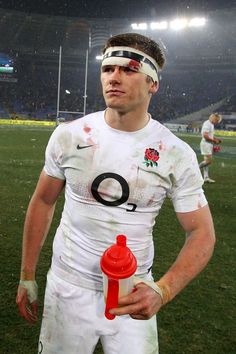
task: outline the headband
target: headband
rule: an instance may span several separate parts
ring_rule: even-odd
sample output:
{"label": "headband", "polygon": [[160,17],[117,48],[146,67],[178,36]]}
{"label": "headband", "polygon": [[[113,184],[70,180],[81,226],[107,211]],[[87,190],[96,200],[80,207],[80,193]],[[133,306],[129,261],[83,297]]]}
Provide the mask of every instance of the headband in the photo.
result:
{"label": "headband", "polygon": [[103,56],[102,66],[111,65],[115,65],[128,67],[132,70],[138,72],[144,73],[152,78],[154,82],[158,82],[158,65],[156,61],[151,57],[145,53],[139,50],[135,49],[131,47],[121,46],[114,47],[108,47],[105,52]]}

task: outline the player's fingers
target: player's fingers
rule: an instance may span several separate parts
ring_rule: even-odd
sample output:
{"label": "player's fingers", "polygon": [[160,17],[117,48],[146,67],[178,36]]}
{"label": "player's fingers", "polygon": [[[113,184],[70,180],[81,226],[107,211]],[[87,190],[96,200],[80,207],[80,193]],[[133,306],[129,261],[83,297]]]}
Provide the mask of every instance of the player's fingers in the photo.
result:
{"label": "player's fingers", "polygon": [[[22,317],[30,323],[34,323],[37,321],[37,317],[32,311],[31,307],[28,305],[27,290],[22,287],[19,287],[18,290],[16,301],[21,318]],[[36,309],[37,308],[34,308],[34,312]]]}
{"label": "player's fingers", "polygon": [[26,319],[29,323],[34,324],[36,323],[38,318],[37,319],[37,314],[35,315],[32,310],[31,303],[30,305],[26,307],[26,309],[27,313],[25,319],[26,317]]}
{"label": "player's fingers", "polygon": [[39,302],[35,301],[32,303],[31,304],[32,313],[35,319],[37,320],[38,310],[38,303]]}
{"label": "player's fingers", "polygon": [[144,310],[145,302],[146,301],[143,301],[142,291],[139,295],[138,290],[126,296],[120,298],[118,304],[119,307],[114,309],[115,308],[111,309],[112,313],[118,316],[123,315],[130,314],[128,315],[138,314],[142,314],[142,313],[145,309]]}
{"label": "player's fingers", "polygon": [[121,297],[118,302],[118,305],[121,306],[125,306],[133,304],[137,302],[137,299],[135,295],[134,297],[134,293],[132,293],[126,296]]}
{"label": "player's fingers", "polygon": [[126,306],[123,306],[118,308],[114,308],[108,311],[110,312],[110,313],[115,315],[116,316],[120,316],[129,314],[129,315],[133,314],[138,313],[140,309],[135,305],[130,305]]}
{"label": "player's fingers", "polygon": [[137,314],[138,315],[133,314],[135,315],[130,315],[131,318],[138,320],[146,320],[150,318],[148,317],[143,315]]}
{"label": "player's fingers", "polygon": [[135,304],[141,300],[142,300],[144,296],[142,291],[147,287],[145,286],[147,285],[139,283],[141,284],[136,285],[132,292],[129,294],[120,298],[119,299],[119,303],[118,301],[119,306],[125,306],[133,304]]}
{"label": "player's fingers", "polygon": [[145,320],[150,319],[153,314],[153,313],[139,304],[135,304],[137,305],[132,305],[121,307],[115,309],[111,309],[110,312],[110,313],[115,315],[116,316],[130,315],[133,319],[141,320]]}
{"label": "player's fingers", "polygon": [[28,315],[27,314],[27,290],[21,287],[19,287],[18,290],[16,301],[20,315],[24,318],[27,319]]}

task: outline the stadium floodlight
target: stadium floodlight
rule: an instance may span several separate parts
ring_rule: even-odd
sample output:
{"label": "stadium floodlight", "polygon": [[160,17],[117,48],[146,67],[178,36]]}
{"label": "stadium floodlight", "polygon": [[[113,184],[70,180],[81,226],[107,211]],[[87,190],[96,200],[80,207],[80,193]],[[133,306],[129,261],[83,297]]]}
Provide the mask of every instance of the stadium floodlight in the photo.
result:
{"label": "stadium floodlight", "polygon": [[160,22],[153,22],[150,24],[150,28],[153,30],[157,29],[158,30],[164,30],[168,28],[168,22],[166,21],[162,21]]}
{"label": "stadium floodlight", "polygon": [[200,18],[196,17],[197,18],[193,18],[189,21],[188,26],[191,27],[201,27],[205,25],[206,23],[206,19],[204,17]]}
{"label": "stadium floodlight", "polygon": [[132,29],[137,30],[146,30],[148,26],[147,23],[134,23],[132,24],[131,25]]}
{"label": "stadium floodlight", "polygon": [[186,28],[188,23],[187,19],[181,18],[183,19],[180,18],[173,20],[170,22],[170,28],[174,30],[178,30],[176,31]]}
{"label": "stadium floodlight", "polygon": [[94,58],[96,58],[96,60],[100,61],[104,58],[103,57],[102,55],[98,55]]}

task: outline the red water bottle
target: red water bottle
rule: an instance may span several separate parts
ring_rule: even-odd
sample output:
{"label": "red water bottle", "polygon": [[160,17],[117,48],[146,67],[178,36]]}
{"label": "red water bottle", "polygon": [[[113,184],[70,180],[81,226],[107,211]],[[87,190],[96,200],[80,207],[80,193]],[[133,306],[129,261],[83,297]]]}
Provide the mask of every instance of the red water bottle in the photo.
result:
{"label": "red water bottle", "polygon": [[115,315],[110,314],[109,311],[112,308],[118,308],[118,299],[122,296],[124,296],[132,292],[134,285],[133,280],[133,276],[137,268],[137,262],[135,257],[131,251],[126,245],[126,235],[118,235],[116,238],[116,243],[107,249],[104,253],[101,259],[101,267],[103,274],[103,285],[105,301],[106,301],[105,315],[107,319],[111,320],[115,318]]}

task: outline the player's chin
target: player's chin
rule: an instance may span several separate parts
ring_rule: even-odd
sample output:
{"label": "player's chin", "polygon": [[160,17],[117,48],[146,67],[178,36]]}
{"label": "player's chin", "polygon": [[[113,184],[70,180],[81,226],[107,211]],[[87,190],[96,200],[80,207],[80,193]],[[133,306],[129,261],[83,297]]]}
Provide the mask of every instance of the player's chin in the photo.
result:
{"label": "player's chin", "polygon": [[111,97],[106,96],[105,98],[105,102],[108,108],[110,105],[111,107],[114,106],[114,107],[116,106],[120,106],[125,104],[124,98],[120,96],[109,96]]}
{"label": "player's chin", "polygon": [[124,105],[120,103],[114,102],[107,102],[106,104],[107,108],[114,109],[112,110],[122,111],[122,113],[124,109]]}

